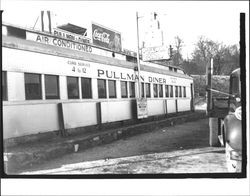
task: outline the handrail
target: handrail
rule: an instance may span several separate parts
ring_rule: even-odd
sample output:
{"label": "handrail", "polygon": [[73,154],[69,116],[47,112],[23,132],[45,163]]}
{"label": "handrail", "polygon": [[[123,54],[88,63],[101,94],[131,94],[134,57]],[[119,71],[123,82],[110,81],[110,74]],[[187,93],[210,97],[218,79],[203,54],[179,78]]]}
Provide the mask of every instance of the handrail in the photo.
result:
{"label": "handrail", "polygon": [[210,88],[205,89],[208,91],[208,90],[219,93],[229,96],[234,98],[235,96],[235,95],[227,93],[220,91]]}

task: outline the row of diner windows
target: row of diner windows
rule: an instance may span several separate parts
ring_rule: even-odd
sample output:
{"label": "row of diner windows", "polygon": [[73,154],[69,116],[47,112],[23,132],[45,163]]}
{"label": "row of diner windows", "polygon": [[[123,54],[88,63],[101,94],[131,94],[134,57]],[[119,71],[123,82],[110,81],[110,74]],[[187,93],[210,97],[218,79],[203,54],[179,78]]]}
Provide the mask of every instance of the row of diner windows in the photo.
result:
{"label": "row of diner windows", "polygon": [[[42,99],[42,89],[41,74],[27,73],[24,74],[25,88],[25,100],[33,100]],[[178,86],[157,84],[153,84],[153,98],[159,98],[157,97],[163,98],[163,88],[165,85],[165,97],[174,97],[173,89],[175,86],[175,97],[186,97],[186,87],[182,86]],[[45,91],[45,99],[60,99],[59,76],[53,75],[44,75]],[[98,98],[117,98],[116,85],[116,81],[114,80],[97,79]],[[75,77],[67,76],[67,91],[68,99],[80,99],[79,84],[79,78]],[[121,96],[123,98],[135,98],[135,82],[122,81],[120,82]],[[90,78],[81,77],[81,99],[92,99],[92,79]],[[7,101],[7,72],[3,70],[2,75],[2,99]],[[141,96],[149,98],[151,97],[151,92],[150,83],[141,83]],[[106,94],[108,89],[108,95]]]}

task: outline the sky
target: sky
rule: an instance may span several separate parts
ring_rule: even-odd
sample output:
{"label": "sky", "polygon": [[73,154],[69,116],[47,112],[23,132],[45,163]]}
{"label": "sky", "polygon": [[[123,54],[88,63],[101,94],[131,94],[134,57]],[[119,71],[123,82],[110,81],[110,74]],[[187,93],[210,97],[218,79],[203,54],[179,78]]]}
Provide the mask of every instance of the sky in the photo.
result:
{"label": "sky", "polygon": [[[115,30],[121,33],[122,41],[122,47],[133,51],[137,51],[136,22],[136,11],[139,16],[139,26],[140,38],[146,30],[144,24],[144,17],[151,12],[157,12],[159,17],[165,45],[174,45],[174,36],[179,36],[184,42],[184,46],[182,52],[184,58],[191,57],[192,52],[199,37],[203,36],[209,39],[228,45],[239,44],[239,13],[245,11],[247,20],[249,16],[249,10],[248,1],[198,1],[120,1],[42,1],[32,0],[27,1],[1,0],[1,9],[4,10],[3,15],[3,22],[14,24],[20,26],[33,28],[41,10],[50,10],[52,13],[52,22],[54,26],[69,23],[84,27],[89,29],[89,35],[91,32],[91,22],[95,22],[102,25]],[[40,28],[39,21],[34,28]]]}

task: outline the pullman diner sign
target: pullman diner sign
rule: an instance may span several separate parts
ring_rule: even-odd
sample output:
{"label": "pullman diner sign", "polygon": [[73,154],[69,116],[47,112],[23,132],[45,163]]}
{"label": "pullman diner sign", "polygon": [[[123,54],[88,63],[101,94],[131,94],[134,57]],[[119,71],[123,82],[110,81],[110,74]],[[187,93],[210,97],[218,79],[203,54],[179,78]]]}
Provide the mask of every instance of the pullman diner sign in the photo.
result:
{"label": "pullman diner sign", "polygon": [[93,44],[99,46],[110,49],[114,51],[119,52],[122,50],[121,45],[121,34],[94,23],[92,23],[92,32]]}

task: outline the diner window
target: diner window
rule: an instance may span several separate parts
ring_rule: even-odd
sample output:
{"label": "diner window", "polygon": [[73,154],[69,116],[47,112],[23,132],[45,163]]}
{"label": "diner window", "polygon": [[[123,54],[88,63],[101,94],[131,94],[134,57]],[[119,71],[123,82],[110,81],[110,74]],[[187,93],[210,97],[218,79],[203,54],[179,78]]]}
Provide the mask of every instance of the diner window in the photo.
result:
{"label": "diner window", "polygon": [[167,85],[165,85],[165,96],[168,97],[169,97],[169,86]]}
{"label": "diner window", "polygon": [[108,80],[109,95],[109,98],[116,98],[116,81],[112,80]]}
{"label": "diner window", "polygon": [[141,83],[141,96],[143,99],[145,95],[144,90],[144,85],[145,87],[144,83]]}
{"label": "diner window", "polygon": [[175,86],[175,97],[178,97],[178,86]]}
{"label": "diner window", "polygon": [[106,91],[106,80],[100,79],[98,79],[98,98],[107,98]]}
{"label": "diner window", "polygon": [[68,94],[68,98],[71,99],[78,99],[79,97],[79,89],[78,78],[76,77],[67,77],[67,82]]}
{"label": "diner window", "polygon": [[35,100],[42,99],[41,82],[41,76],[40,74],[26,73],[25,74],[25,94],[26,100]]}
{"label": "diner window", "polygon": [[58,76],[52,75],[45,75],[45,91],[46,99],[59,99],[59,87]]}
{"label": "diner window", "polygon": [[135,82],[129,82],[129,86],[130,98],[134,98],[135,96]]}
{"label": "diner window", "polygon": [[179,86],[179,97],[182,97],[182,88],[183,87]]}
{"label": "diner window", "polygon": [[127,86],[127,82],[125,81],[121,81],[121,97],[123,98],[127,98],[128,96]]}
{"label": "diner window", "polygon": [[170,85],[170,97],[173,97],[173,87],[174,86]]}
{"label": "diner window", "polygon": [[151,94],[150,91],[151,93],[150,88],[150,83],[146,83],[146,97],[151,97]]}
{"label": "diner window", "polygon": [[159,85],[159,97],[163,97],[163,85]]}
{"label": "diner window", "polygon": [[186,97],[186,87],[183,87],[183,96]]}
{"label": "diner window", "polygon": [[83,99],[92,98],[92,93],[91,82],[91,78],[81,78],[81,82],[82,96]]}
{"label": "diner window", "polygon": [[157,84],[153,84],[154,96],[156,99],[158,96],[158,85]]}
{"label": "diner window", "polygon": [[7,94],[7,72],[6,71],[2,71],[2,100],[5,101],[8,99]]}

